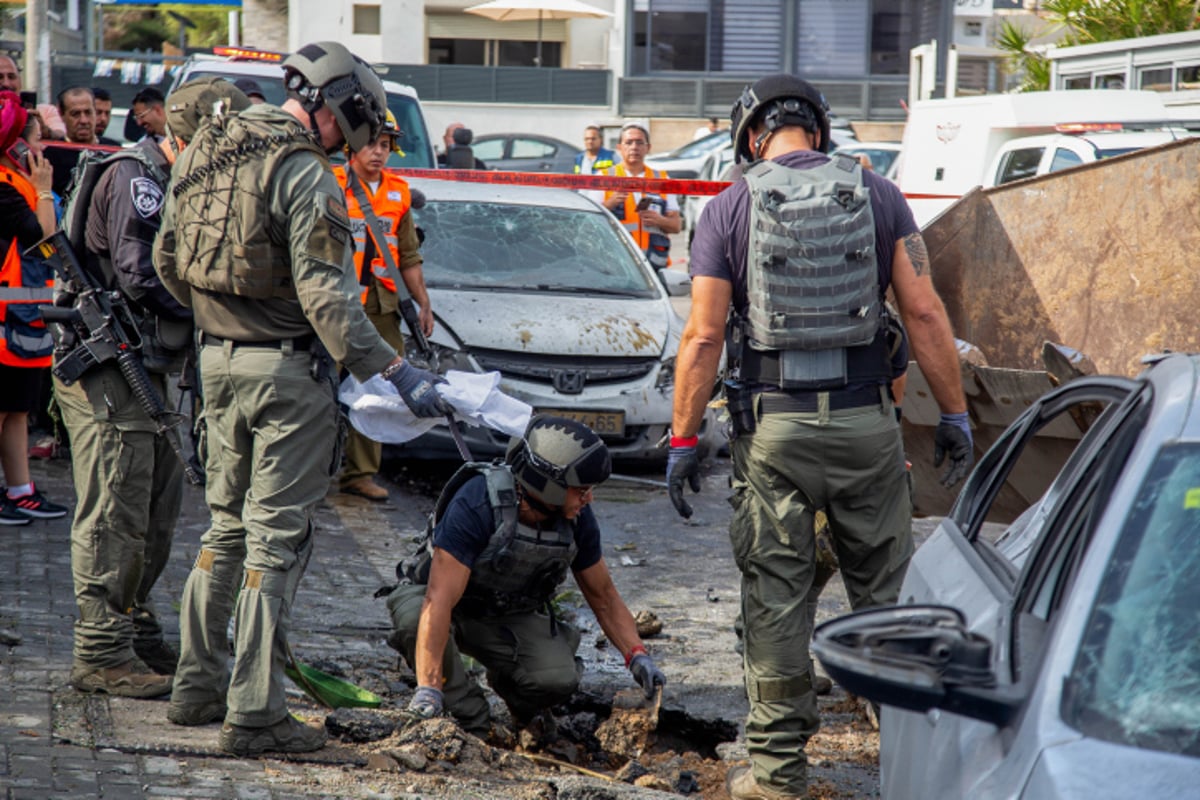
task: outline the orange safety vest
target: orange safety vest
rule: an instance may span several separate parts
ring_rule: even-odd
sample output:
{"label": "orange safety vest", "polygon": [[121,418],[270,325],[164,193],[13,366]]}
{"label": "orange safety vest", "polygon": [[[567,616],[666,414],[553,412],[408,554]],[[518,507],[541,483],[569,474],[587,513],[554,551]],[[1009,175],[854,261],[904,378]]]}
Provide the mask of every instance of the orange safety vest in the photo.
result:
{"label": "orange safety vest", "polygon": [[[20,243],[14,238],[5,254],[0,271],[0,363],[11,367],[38,368],[51,366],[53,344],[37,306],[51,303],[53,299],[53,272],[39,259],[27,258],[22,260]],[[33,211],[39,202],[37,190],[24,175],[0,164],[0,182],[9,184],[21,194]]]}
{"label": "orange safety vest", "polygon": [[[639,198],[635,198],[635,193],[647,197],[658,198],[664,200],[664,209],[662,213],[665,215],[665,196],[655,193],[641,193],[627,192],[626,195],[621,223],[642,250],[646,250],[650,245],[650,232],[643,228],[640,215],[637,211],[637,203]],[[611,169],[605,170],[603,174],[621,177],[629,177],[623,163],[617,165]],[[668,175],[664,170],[657,173],[648,167],[644,167],[644,174],[640,177],[668,179]],[[606,202],[616,192],[606,191],[604,198]]]}
{"label": "orange safety vest", "polygon": [[[411,195],[407,182],[392,173],[383,172],[378,189],[372,194],[370,185],[360,179],[363,190],[367,193],[376,216],[387,225],[386,243],[398,268],[401,262],[398,244],[398,232],[400,220],[411,209]],[[347,166],[335,166],[334,171],[340,186],[345,190],[347,210],[350,218],[355,246],[354,261],[360,284],[364,286],[361,296],[364,304],[370,284],[369,276],[364,273],[364,261],[368,235],[366,219],[348,183]],[[375,255],[370,264],[371,273],[387,291],[396,293],[396,285],[389,275],[385,260],[377,249],[382,243],[376,242]]]}

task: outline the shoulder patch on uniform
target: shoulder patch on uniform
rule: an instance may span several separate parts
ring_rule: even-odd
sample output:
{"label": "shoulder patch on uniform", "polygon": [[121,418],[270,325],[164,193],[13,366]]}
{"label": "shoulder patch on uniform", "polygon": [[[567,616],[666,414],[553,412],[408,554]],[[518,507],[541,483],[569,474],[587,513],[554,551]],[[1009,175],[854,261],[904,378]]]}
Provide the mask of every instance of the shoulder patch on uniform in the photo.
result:
{"label": "shoulder patch on uniform", "polygon": [[132,203],[139,216],[147,220],[157,215],[163,206],[164,196],[162,188],[154,181],[147,177],[136,177],[131,179],[130,188]]}
{"label": "shoulder patch on uniform", "polygon": [[326,193],[325,197],[324,210],[327,217],[346,228],[350,228],[350,220],[346,206],[344,201],[341,197]]}

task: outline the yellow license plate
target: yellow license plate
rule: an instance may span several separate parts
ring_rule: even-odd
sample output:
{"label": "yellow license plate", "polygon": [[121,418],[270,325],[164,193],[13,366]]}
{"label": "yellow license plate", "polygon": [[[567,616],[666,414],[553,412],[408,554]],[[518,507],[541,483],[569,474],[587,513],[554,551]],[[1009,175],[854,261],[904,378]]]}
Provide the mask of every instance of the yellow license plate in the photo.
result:
{"label": "yellow license plate", "polygon": [[582,423],[586,425],[598,434],[603,435],[623,436],[625,432],[624,412],[610,412],[579,410],[555,409],[539,409],[537,413],[541,413],[568,418]]}

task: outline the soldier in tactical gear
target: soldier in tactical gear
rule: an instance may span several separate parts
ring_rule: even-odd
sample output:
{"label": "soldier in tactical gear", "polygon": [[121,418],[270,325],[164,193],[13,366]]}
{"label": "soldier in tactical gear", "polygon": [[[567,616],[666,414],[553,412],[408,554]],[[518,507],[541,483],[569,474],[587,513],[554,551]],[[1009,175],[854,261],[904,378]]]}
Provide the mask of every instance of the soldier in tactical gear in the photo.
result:
{"label": "soldier in tactical gear", "polygon": [[488,703],[481,688],[467,676],[459,653],[470,655],[486,667],[489,685],[505,700],[518,726],[571,696],[578,685],[583,667],[575,656],[581,633],[555,616],[550,601],[570,570],[601,627],[649,698],[665,680],[638,637],[636,623],[616,589],[602,555],[599,528],[590,506],[593,487],[608,478],[611,468],[609,450],[595,433],[577,421],[541,415],[531,421],[523,437],[512,440],[504,464],[467,463],[448,483],[431,518],[431,531],[417,556],[397,569],[413,584],[398,586],[387,599],[394,627],[388,642],[404,656],[417,675],[418,687],[407,710],[416,718],[428,718],[449,711],[465,729],[485,734],[489,728]]}
{"label": "soldier in tactical gear", "polygon": [[743,177],[708,204],[698,225],[691,254],[692,308],[680,345],[667,476],[670,498],[682,517],[691,516],[684,485],[700,490],[696,432],[716,379],[723,345],[729,363],[724,388],[734,425],[731,540],[741,573],[745,679],[750,706],[745,735],[752,765],[731,770],[726,780],[731,798],[767,800],[807,797],[805,744],[820,725],[807,646],[811,633],[807,597],[813,584],[816,560],[814,512],[824,509],[851,605],[858,609],[895,602],[912,552],[911,508],[902,443],[889,389],[893,374],[884,297],[892,289],[913,351],[944,414],[936,436],[935,465],[951,456],[945,484],[960,481],[972,462],[972,443],[950,322],[930,280],[928,256],[910,210],[896,187],[847,158],[828,158],[829,114],[822,95],[806,81],[782,73],[763,78],[747,88],[732,110],[732,139],[739,160],[751,162]]}
{"label": "soldier in tactical gear", "polygon": [[[360,150],[379,135],[386,115],[386,93],[371,67],[336,42],[319,42],[303,47],[283,62],[287,100],[281,108],[266,103],[202,124],[177,161],[155,253],[155,266],[175,298],[192,309],[200,332],[200,368],[208,443],[206,493],[212,520],[187,581],[181,605],[181,654],[167,717],[176,724],[195,725],[224,720],[217,742],[222,750],[244,757],[270,752],[308,752],[325,746],[325,729],[303,725],[288,713],[284,692],[284,666],[293,599],[315,540],[313,515],[340,463],[335,360],[361,380],[381,372],[417,416],[441,416],[450,409],[434,387],[439,378],[406,362],[377,334],[357,297],[349,217],[327,156],[345,144]],[[234,664],[229,670],[226,631],[231,612],[237,616]]]}
{"label": "soldier in tactical gear", "polygon": [[[72,566],[79,617],[75,627],[71,684],[81,691],[150,698],[170,692],[178,656],[164,638],[149,595],[166,565],[182,501],[183,471],[170,442],[147,413],[114,361],[93,367],[70,385],[55,377],[55,394],[71,439],[73,475],[78,498],[72,530]],[[175,149],[148,136],[138,144],[82,171],[64,218],[70,239],[82,238],[87,250],[86,268],[105,286],[122,292],[131,307],[140,314],[141,358],[159,397],[166,397],[168,375],[179,371],[192,342],[192,313],[170,294],[155,273],[151,250],[160,225],[170,166],[184,138],[173,141]],[[187,83],[171,97],[177,103],[197,89]],[[175,136],[188,133],[177,120]],[[87,180],[102,168],[92,187]]]}

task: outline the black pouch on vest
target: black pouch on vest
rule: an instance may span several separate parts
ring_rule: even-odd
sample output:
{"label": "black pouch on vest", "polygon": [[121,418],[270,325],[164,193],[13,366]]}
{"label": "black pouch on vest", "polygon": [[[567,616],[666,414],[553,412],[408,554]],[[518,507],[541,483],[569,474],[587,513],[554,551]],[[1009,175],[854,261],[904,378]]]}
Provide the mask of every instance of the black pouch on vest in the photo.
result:
{"label": "black pouch on vest", "polygon": [[167,320],[147,313],[140,326],[143,344],[141,353],[143,364],[148,372],[158,374],[170,374],[182,372],[186,355],[192,344],[193,336],[193,326],[191,321]]}

